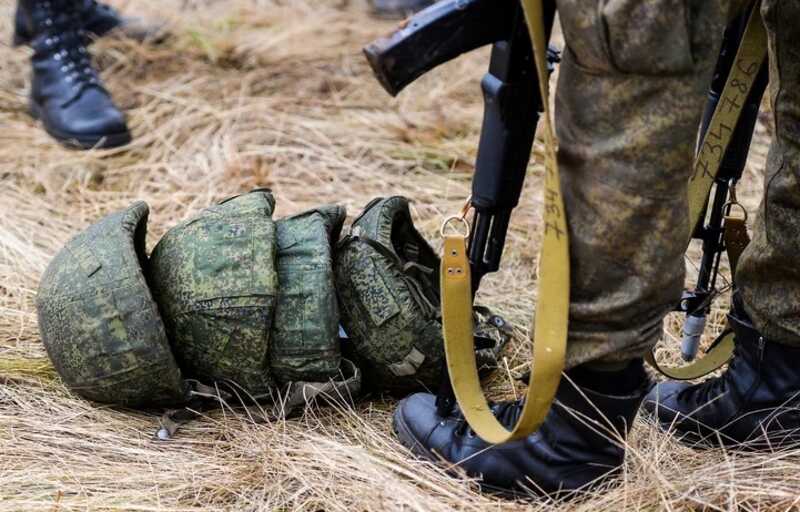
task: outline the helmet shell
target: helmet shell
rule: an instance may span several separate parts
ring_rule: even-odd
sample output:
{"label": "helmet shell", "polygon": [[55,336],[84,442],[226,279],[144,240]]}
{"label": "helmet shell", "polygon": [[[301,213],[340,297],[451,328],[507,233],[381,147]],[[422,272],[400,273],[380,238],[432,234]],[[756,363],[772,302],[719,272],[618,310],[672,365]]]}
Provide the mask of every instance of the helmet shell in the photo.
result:
{"label": "helmet shell", "polygon": [[37,309],[40,332],[48,354],[60,376],[70,389],[89,400],[132,407],[177,405],[187,400],[189,390],[171,353],[164,326],[143,272],[146,261],[145,241],[149,208],[145,202],[137,202],[125,210],[107,216],[68,242],[51,262],[42,277],[37,296]]}
{"label": "helmet shell", "polygon": [[258,190],[227,200],[206,210],[168,231],[154,249],[147,269],[154,295],[160,307],[176,358],[187,375],[206,382],[223,381],[233,383],[255,397],[269,392],[273,383],[269,370],[268,357],[278,285],[276,266],[276,228],[272,216],[275,204],[272,194],[266,190]]}
{"label": "helmet shell", "polygon": [[281,384],[298,381],[322,382],[334,377],[340,372],[341,354],[339,338],[339,312],[334,284],[332,246],[338,239],[347,214],[343,206],[331,205],[321,207],[301,214],[279,220],[277,224],[277,267],[279,287],[270,351],[270,368],[275,379]]}

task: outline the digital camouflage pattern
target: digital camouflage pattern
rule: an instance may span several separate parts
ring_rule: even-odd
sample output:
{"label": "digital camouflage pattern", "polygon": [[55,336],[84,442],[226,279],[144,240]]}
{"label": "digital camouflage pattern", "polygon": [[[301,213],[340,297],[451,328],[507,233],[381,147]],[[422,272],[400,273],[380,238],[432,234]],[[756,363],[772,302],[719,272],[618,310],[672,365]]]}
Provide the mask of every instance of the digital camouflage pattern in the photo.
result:
{"label": "digital camouflage pattern", "polygon": [[278,278],[276,268],[276,227],[272,218],[275,202],[270,191],[258,190],[228,200],[205,210],[196,217],[173,228],[158,243],[151,256],[148,275],[155,298],[160,307],[176,359],[187,375],[204,382],[229,381],[241,386],[245,392],[257,397],[269,392],[273,383],[269,368],[270,335],[278,291]]}
{"label": "digital camouflage pattern", "polygon": [[37,299],[37,308],[40,332],[49,356],[67,386],[78,394],[90,400],[133,407],[178,405],[187,400],[189,390],[171,353],[164,326],[142,271],[146,261],[145,240],[149,209],[146,203],[138,202],[123,211],[108,215],[71,240],[54,258],[41,278]]}
{"label": "digital camouflage pattern", "polygon": [[758,330],[768,339],[800,347],[800,266],[798,260],[800,242],[800,22],[800,2],[792,0],[763,0],[762,13],[769,39],[771,124],[775,134],[769,152],[765,177],[765,194],[756,219],[752,242],[742,255],[736,277],[746,310]]}
{"label": "digital camouflage pattern", "polygon": [[643,356],[662,335],[662,320],[680,298],[684,283],[684,255],[689,228],[687,186],[692,167],[696,134],[727,19],[729,5],[718,0],[688,2],[684,0],[557,0],[566,46],[560,68],[555,108],[561,176],[571,239],[571,300],[567,363],[569,367],[589,361],[614,362]]}
{"label": "digital camouflage pattern", "polygon": [[365,389],[401,392],[436,384],[444,354],[437,304],[439,300],[437,277],[439,262],[435,252],[413,227],[408,201],[401,196],[374,200],[355,221],[338,247],[335,266],[336,287],[341,307],[342,323],[348,336],[344,351],[363,371]]}
{"label": "digital camouflage pattern", "polygon": [[[342,323],[348,336],[344,348],[345,354],[354,359],[364,372],[364,389],[400,393],[437,386],[441,378],[444,358],[438,278],[439,258],[427,242],[414,227],[406,198],[397,196],[373,200],[355,221],[338,247],[335,266],[336,287],[341,307]],[[510,338],[504,321],[493,326],[488,320],[498,321],[488,313],[482,316],[478,328],[486,346],[480,353],[479,365],[489,368],[495,367],[497,354]]]}
{"label": "digital camouflage pattern", "polygon": [[[557,0],[566,43],[556,99],[556,123],[560,142],[559,157],[571,237],[572,276],[568,367],[589,361],[614,362],[642,356],[661,337],[663,317],[673,308],[683,290],[685,237],[688,231],[687,182],[691,172],[696,134],[725,24],[742,7],[743,1],[623,0]],[[800,33],[797,22],[800,4],[790,0],[763,0],[762,12],[769,37],[771,120],[775,133],[767,163],[765,197],[755,223],[753,241],[740,260],[736,281],[754,325],[769,339],[800,346],[800,268],[797,263],[800,216]]]}
{"label": "digital camouflage pattern", "polygon": [[273,377],[280,383],[299,381],[322,382],[336,376],[340,370],[341,355],[339,337],[339,313],[334,285],[332,244],[338,240],[346,215],[345,207],[332,205],[318,208],[277,222],[277,269],[279,285],[270,351],[270,365]]}

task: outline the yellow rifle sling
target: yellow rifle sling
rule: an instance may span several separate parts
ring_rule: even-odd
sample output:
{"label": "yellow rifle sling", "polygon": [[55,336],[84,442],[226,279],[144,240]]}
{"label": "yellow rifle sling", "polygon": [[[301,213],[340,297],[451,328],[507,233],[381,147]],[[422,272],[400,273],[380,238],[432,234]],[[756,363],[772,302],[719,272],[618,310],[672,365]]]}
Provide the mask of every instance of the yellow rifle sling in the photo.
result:
{"label": "yellow rifle sling", "polygon": [[748,97],[752,89],[759,71],[767,55],[767,38],[759,7],[760,1],[757,1],[749,19],[747,27],[728,78],[706,133],[701,143],[692,174],[689,180],[689,202],[690,238],[691,233],[701,220],[712,187]]}
{"label": "yellow rifle sling", "polygon": [[676,380],[692,380],[700,378],[714,371],[727,363],[732,356],[734,345],[734,334],[726,331],[707,353],[690,364],[674,367],[660,366],[657,361],[653,352],[646,354],[645,359],[652,367],[669,378]]}
{"label": "yellow rifle sling", "polygon": [[[747,27],[719,101],[699,150],[689,182],[689,201],[690,239],[694,228],[700,223],[712,187],[747,99],[752,89],[759,71],[767,55],[767,36],[760,13],[760,0],[756,0],[749,19]],[[675,380],[689,380],[702,377],[718,369],[729,361],[733,353],[734,339],[732,334],[723,334],[722,340],[714,345],[707,353],[690,364],[679,367],[663,367],[658,365],[653,354],[649,354],[646,360],[661,373]]]}
{"label": "yellow rifle sling", "polygon": [[533,44],[540,91],[544,106],[545,173],[544,239],[539,264],[539,290],[534,322],[533,364],[529,386],[521,415],[513,430],[509,431],[493,416],[481,387],[475,360],[472,324],[472,298],[470,268],[467,253],[467,238],[464,234],[445,235],[441,274],[443,328],[448,369],[453,389],[461,410],[472,429],[487,442],[497,444],[523,438],[537,430],[547,415],[559,384],[565,360],[569,306],[569,252],[568,233],[556,157],[557,143],[551,120],[549,100],[549,73],[547,67],[545,33],[542,0],[522,0],[525,16]]}

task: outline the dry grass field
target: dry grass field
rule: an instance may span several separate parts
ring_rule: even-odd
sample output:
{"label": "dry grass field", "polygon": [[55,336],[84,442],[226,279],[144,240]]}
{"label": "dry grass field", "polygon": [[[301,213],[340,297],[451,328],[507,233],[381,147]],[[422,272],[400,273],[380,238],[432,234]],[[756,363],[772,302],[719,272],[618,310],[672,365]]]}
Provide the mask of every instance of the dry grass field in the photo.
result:
{"label": "dry grass field", "polygon": [[[104,77],[116,100],[128,113],[136,141],[126,149],[77,153],[57,146],[27,114],[28,50],[10,48],[12,0],[0,0],[0,360],[17,362],[18,369],[5,368],[0,374],[0,512],[101,510],[181,511],[296,510],[314,511],[411,510],[791,510],[800,504],[800,451],[744,455],[720,450],[694,451],[659,433],[648,419],[640,417],[629,440],[628,457],[621,477],[607,488],[576,496],[572,501],[504,500],[480,494],[474,481],[452,478],[440,467],[414,460],[391,435],[392,400],[375,396],[337,407],[312,406],[298,419],[256,423],[242,409],[228,408],[209,413],[185,426],[173,441],[154,440],[159,414],[97,406],[70,394],[58,380],[31,368],[45,354],[37,330],[34,302],[40,273],[64,242],[97,218],[141,198],[152,206],[148,247],[174,223],[223,198],[260,186],[274,189],[280,217],[323,203],[341,202],[353,216],[374,196],[400,193],[414,198],[418,225],[433,242],[442,216],[457,209],[468,192],[482,109],[478,83],[487,65],[485,50],[459,60],[418,82],[396,100],[388,97],[372,78],[359,48],[393,26],[370,19],[361,0],[139,0],[115,4],[170,22],[172,37],[162,45],[138,45],[129,41],[103,40],[93,47]],[[523,340],[536,296],[534,269],[539,240],[541,167],[531,166],[523,203],[515,215],[503,271],[486,282],[480,298],[520,326],[521,337],[506,354],[509,369],[524,368],[530,350]],[[742,195],[751,209],[757,205],[768,134],[760,127]],[[675,360],[679,318],[668,321],[660,357]],[[512,396],[512,383],[502,374],[491,383],[494,396]],[[725,313],[722,303],[714,315],[718,327]]]}

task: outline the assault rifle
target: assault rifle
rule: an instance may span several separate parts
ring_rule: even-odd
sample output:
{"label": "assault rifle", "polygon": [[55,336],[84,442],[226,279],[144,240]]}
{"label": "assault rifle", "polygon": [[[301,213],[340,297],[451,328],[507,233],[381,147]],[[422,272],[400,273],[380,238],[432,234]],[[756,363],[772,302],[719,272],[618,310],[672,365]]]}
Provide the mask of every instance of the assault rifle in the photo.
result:
{"label": "assault rifle", "polygon": [[[378,80],[391,95],[397,95],[408,85],[432,69],[463,54],[489,44],[493,45],[488,73],[482,81],[485,110],[473,182],[471,202],[474,214],[471,224],[469,252],[474,294],[485,274],[498,271],[512,211],[518,205],[542,106],[533,60],[532,47],[520,3],[514,0],[443,0],[407,20],[397,31],[387,37],[379,39],[365,48],[365,54]],[[676,310],[687,314],[682,351],[686,360],[694,359],[710,305],[715,296],[721,256],[725,249],[725,223],[735,205],[735,185],[741,177],[767,80],[767,69],[762,69],[739,123],[701,220],[693,231],[693,238],[703,241],[703,253],[696,288],[685,293]],[[748,20],[747,12],[735,20],[726,31],[698,141],[702,140],[727,79]],[[441,416],[447,414],[455,403],[448,378],[444,378],[437,402]],[[549,39],[555,14],[554,1],[545,4],[545,40]],[[551,67],[560,60],[558,54],[551,46],[548,56]]]}
{"label": "assault rifle", "polygon": [[[675,310],[688,315],[684,324],[681,351],[684,360],[691,361],[697,357],[701,337],[705,328],[706,318],[715,297],[718,293],[717,284],[722,254],[728,249],[725,240],[726,221],[730,225],[734,207],[740,206],[736,200],[735,188],[744,171],[760,106],[768,81],[768,67],[766,63],[760,69],[752,90],[748,96],[738,124],[734,130],[730,146],[724,156],[710,196],[700,222],[694,228],[692,238],[702,242],[702,255],[695,289],[686,292]],[[712,80],[698,138],[698,153],[700,150],[700,143],[705,135],[735,60],[736,54],[747,26],[749,11],[735,18],[725,31],[720,54]]]}
{"label": "assault rifle", "polygon": [[[517,1],[475,0],[444,0],[415,15],[389,37],[377,40],[365,48],[365,53],[378,80],[390,94],[397,95],[406,86],[430,70],[469,51],[492,44],[489,71],[481,82],[485,109],[473,181],[471,203],[474,213],[471,225],[469,256],[472,273],[472,291],[476,292],[484,275],[499,269],[512,211],[519,203],[542,105],[533,59],[533,50],[521,5]],[[448,377],[442,379],[437,402],[440,414],[446,415],[456,403]],[[547,38],[552,27],[555,11],[554,3],[550,3],[546,14]],[[553,63],[558,60],[558,54],[552,49],[549,56]]]}

